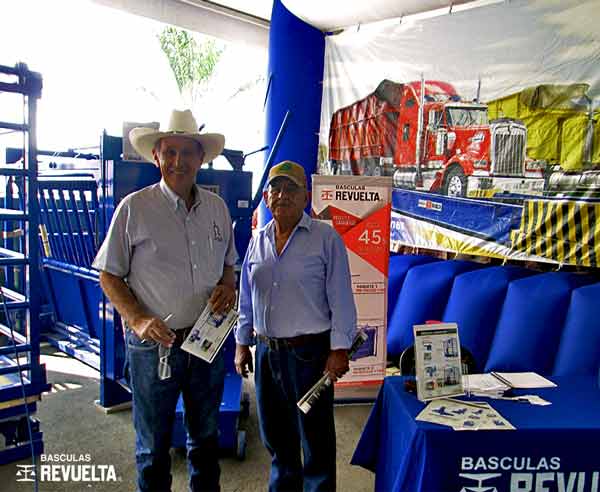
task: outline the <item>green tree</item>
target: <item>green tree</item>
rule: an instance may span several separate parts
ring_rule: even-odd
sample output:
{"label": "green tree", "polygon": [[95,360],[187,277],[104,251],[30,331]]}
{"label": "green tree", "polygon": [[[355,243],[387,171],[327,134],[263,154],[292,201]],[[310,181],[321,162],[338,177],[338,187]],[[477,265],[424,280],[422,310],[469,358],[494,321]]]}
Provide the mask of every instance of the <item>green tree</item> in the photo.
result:
{"label": "green tree", "polygon": [[164,29],[158,36],[161,48],[166,55],[176,80],[180,93],[185,99],[189,97],[189,102],[194,105],[213,73],[223,51],[216,45],[215,41],[211,39],[198,43],[188,31],[169,26]]}

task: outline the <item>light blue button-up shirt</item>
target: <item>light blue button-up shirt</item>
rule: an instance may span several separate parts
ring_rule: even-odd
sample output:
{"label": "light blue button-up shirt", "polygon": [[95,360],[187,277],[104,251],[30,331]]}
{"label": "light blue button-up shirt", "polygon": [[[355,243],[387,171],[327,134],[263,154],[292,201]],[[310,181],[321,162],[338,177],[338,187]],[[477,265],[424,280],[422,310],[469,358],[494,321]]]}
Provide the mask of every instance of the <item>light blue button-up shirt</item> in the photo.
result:
{"label": "light blue button-up shirt", "polygon": [[276,253],[275,226],[273,219],[250,242],[242,267],[240,285],[240,315],[235,339],[239,344],[253,345],[255,333],[277,338],[319,333],[331,329],[331,349],[346,349],[350,347],[357,328],[356,313],[347,254],[343,240],[335,230],[327,224],[313,220],[303,212],[303,216],[290,236],[280,255]]}

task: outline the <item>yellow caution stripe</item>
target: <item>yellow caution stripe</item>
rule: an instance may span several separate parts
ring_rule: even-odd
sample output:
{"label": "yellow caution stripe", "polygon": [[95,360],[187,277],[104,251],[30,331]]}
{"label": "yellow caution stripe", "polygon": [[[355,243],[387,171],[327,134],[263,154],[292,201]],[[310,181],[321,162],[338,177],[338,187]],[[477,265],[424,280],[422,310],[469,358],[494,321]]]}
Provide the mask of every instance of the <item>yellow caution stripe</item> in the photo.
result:
{"label": "yellow caution stripe", "polygon": [[596,217],[600,217],[600,204],[567,200],[559,201],[538,200],[532,199],[524,202],[520,225],[519,229],[511,232],[511,238],[513,250],[554,260],[560,263],[590,267],[598,267],[598,259],[600,255],[600,224],[596,222]]}

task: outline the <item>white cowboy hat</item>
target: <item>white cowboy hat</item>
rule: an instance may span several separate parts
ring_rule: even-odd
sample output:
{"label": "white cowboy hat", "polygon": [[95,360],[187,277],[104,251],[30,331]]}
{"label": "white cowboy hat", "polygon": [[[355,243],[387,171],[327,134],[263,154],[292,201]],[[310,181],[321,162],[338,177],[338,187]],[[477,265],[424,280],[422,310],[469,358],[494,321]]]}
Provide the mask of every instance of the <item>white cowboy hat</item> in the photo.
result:
{"label": "white cowboy hat", "polygon": [[203,163],[211,161],[219,155],[220,155],[224,147],[225,139],[223,135],[210,133],[200,134],[198,125],[190,109],[182,111],[174,110],[172,111],[167,130],[161,131],[152,128],[140,127],[133,128],[129,134],[130,141],[137,152],[150,162],[155,162],[152,151],[156,141],[162,138],[172,136],[178,136],[192,139],[200,143],[204,151]]}

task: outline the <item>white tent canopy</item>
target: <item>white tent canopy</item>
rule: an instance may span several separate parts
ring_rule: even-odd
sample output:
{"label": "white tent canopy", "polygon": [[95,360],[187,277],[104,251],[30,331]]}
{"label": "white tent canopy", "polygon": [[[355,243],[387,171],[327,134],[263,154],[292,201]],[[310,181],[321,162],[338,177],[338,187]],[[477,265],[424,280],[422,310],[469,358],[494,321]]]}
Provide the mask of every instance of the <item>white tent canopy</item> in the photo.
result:
{"label": "white tent canopy", "polygon": [[470,0],[372,0],[368,1],[360,0],[329,0],[325,1],[319,0],[281,0],[287,9],[306,22],[324,31],[329,31],[357,24],[365,24],[386,19],[395,18],[441,9],[448,9],[453,6],[470,3],[483,3]]}
{"label": "white tent canopy", "polygon": [[[198,0],[93,0],[100,4],[230,41],[247,43],[267,48],[269,23],[273,0],[220,0],[216,1]],[[322,31],[329,31],[350,26],[427,12],[440,9],[448,9],[467,4],[475,6],[501,0],[371,0],[367,2],[359,0],[281,0],[285,7],[298,17]]]}
{"label": "white tent canopy", "polygon": [[[94,0],[94,2],[140,16],[146,17],[232,42],[241,42],[261,47],[268,48],[268,37],[269,21],[247,11],[241,11],[212,2],[197,0]],[[272,0],[269,0],[268,12],[270,16]],[[254,2],[243,2],[249,4]]]}

